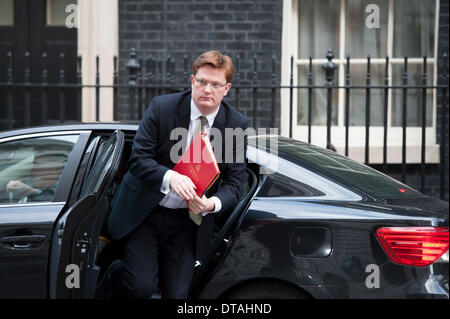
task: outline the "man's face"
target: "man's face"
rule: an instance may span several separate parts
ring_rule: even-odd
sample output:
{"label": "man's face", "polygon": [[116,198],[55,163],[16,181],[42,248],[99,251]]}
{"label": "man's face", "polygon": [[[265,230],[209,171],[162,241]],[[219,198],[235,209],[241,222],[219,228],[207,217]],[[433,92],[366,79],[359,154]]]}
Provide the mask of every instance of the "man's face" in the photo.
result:
{"label": "man's face", "polygon": [[196,75],[191,75],[192,98],[195,104],[203,114],[207,115],[216,111],[225,95],[226,95],[231,87],[231,83],[227,83],[226,80],[225,70],[212,67],[213,66],[205,65],[198,69]]}

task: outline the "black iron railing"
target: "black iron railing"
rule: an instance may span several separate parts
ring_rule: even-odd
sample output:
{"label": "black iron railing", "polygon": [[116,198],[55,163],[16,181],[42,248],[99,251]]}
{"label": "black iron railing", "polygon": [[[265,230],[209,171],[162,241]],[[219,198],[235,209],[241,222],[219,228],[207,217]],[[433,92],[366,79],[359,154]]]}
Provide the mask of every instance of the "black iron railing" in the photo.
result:
{"label": "black iron railing", "polygon": [[[242,71],[242,62],[239,56],[234,57],[235,73],[231,98],[235,107],[245,113],[251,121],[251,125],[256,129],[260,126],[262,114],[270,120],[267,126],[278,127],[280,95],[284,89],[289,91],[289,136],[293,136],[293,127],[297,121],[294,117],[294,91],[305,90],[307,97],[307,141],[311,143],[313,120],[312,115],[314,90],[326,90],[326,147],[334,149],[331,132],[333,103],[332,95],[335,90],[343,89],[345,93],[344,105],[345,155],[349,156],[350,120],[350,96],[352,90],[365,90],[365,96],[365,124],[365,132],[364,163],[370,164],[369,157],[371,147],[369,143],[371,120],[371,94],[373,90],[381,90],[383,94],[383,153],[382,170],[387,172],[388,120],[389,90],[402,90],[402,115],[401,122],[402,132],[401,181],[406,182],[407,171],[406,146],[408,99],[408,90],[421,90],[421,153],[419,190],[424,191],[426,175],[426,138],[427,116],[427,90],[434,90],[441,97],[438,107],[440,123],[437,124],[436,135],[440,137],[440,198],[448,198],[448,148],[448,56],[446,52],[441,58],[444,71],[440,75],[440,85],[428,85],[427,57],[423,57],[421,79],[421,85],[408,85],[408,58],[404,57],[402,80],[402,85],[389,85],[389,57],[385,57],[384,85],[375,85],[371,84],[371,57],[367,57],[366,83],[359,85],[351,85],[351,58],[347,56],[345,66],[345,82],[343,86],[333,84],[336,67],[333,51],[329,50],[326,55],[327,62],[322,66],[325,74],[323,85],[313,85],[313,60],[309,59],[307,85],[294,85],[294,57],[290,59],[289,85],[281,85],[277,80],[277,59],[273,56],[270,63],[258,61],[256,56],[250,61],[245,61],[248,67]],[[87,88],[95,89],[95,117],[98,122],[100,118],[100,89],[113,88],[114,119],[139,120],[152,98],[157,95],[190,89],[188,78],[190,74],[187,55],[178,63],[169,56],[165,59],[158,59],[152,55],[140,59],[133,47],[121,73],[118,67],[118,58],[114,57],[113,85],[100,84],[100,74],[99,70],[100,58],[96,56],[96,71],[95,84],[82,84],[81,57],[76,59],[76,78],[69,83],[66,79],[66,62],[63,53],[59,57],[59,67],[58,82],[49,84],[47,67],[48,63],[46,52],[42,56],[41,81],[30,81],[30,55],[26,52],[23,78],[24,82],[16,82],[13,77],[13,56],[11,52],[6,55],[6,81],[0,83],[1,94],[5,94],[3,109],[2,129],[10,129],[22,126],[28,126],[37,122],[41,124],[81,120],[82,89]],[[13,111],[16,106],[14,96],[18,91],[23,93],[23,112],[19,122]],[[49,93],[58,96],[59,109],[56,116],[50,117],[49,110]],[[38,108],[40,116],[39,120],[32,119],[32,92],[40,96]],[[71,118],[67,117],[68,92],[75,92],[75,112]],[[270,73],[270,77],[258,78],[261,72]],[[127,101],[119,104],[120,97],[125,97]],[[268,112],[266,107],[262,109],[263,104],[270,105]],[[249,62],[252,66],[249,72]]]}

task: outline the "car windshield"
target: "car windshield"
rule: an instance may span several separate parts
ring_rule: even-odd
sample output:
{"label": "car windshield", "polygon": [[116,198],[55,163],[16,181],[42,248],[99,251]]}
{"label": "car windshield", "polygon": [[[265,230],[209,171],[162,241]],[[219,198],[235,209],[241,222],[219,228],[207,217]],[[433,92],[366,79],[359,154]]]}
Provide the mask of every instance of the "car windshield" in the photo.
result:
{"label": "car windshield", "polygon": [[[426,197],[426,196],[406,185],[374,169],[350,159],[335,152],[306,143],[278,136],[258,137],[258,147],[262,144],[273,153],[273,145],[278,145],[278,156],[295,164],[306,168],[335,182],[345,187],[356,191],[361,192],[373,197],[387,199],[394,198],[417,197]],[[255,138],[249,138],[249,145],[255,145]],[[260,139],[265,139],[264,143]]]}

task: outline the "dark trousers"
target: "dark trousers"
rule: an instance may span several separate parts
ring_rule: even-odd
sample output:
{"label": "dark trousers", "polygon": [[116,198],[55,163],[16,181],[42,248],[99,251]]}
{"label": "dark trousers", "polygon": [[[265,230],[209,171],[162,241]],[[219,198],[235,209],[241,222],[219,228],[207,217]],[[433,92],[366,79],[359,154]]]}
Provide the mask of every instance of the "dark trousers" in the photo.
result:
{"label": "dark trousers", "polygon": [[118,296],[128,298],[150,298],[156,289],[159,281],[162,298],[172,298],[183,299],[187,297],[194,270],[197,226],[189,218],[187,209],[173,209],[157,206],[149,215],[130,235],[125,245],[124,258],[124,264],[125,268],[115,287]]}

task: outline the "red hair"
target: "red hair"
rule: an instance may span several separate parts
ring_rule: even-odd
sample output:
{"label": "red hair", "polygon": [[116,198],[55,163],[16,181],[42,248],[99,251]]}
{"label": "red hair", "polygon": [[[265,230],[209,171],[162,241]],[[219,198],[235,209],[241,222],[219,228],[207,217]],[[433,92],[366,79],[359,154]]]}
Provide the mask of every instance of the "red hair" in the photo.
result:
{"label": "red hair", "polygon": [[227,83],[230,83],[234,74],[234,69],[232,61],[230,57],[221,53],[221,52],[212,50],[214,51],[208,51],[203,53],[194,61],[192,67],[193,73],[195,76],[199,68],[205,65],[209,65],[215,68],[224,69]]}

